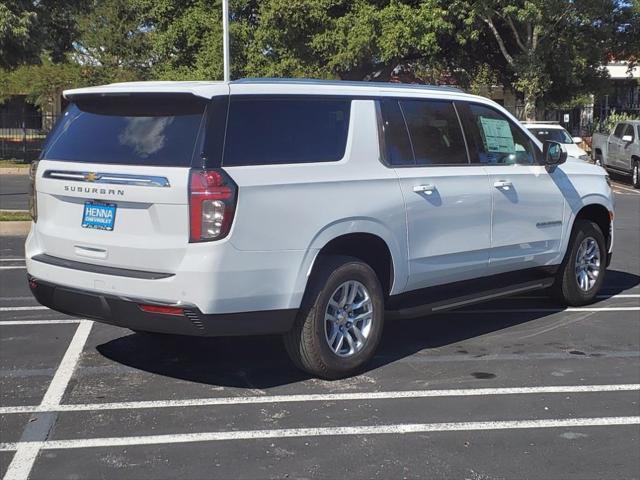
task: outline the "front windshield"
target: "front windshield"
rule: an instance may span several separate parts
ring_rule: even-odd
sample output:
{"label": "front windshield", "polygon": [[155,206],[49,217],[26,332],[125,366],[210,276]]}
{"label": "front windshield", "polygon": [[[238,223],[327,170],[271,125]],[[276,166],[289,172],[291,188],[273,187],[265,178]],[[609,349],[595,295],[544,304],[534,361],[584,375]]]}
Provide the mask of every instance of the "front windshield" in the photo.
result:
{"label": "front windshield", "polygon": [[572,138],[566,130],[558,128],[550,129],[552,128],[529,128],[530,131],[542,142],[549,140],[561,143],[562,144],[570,144],[574,143]]}

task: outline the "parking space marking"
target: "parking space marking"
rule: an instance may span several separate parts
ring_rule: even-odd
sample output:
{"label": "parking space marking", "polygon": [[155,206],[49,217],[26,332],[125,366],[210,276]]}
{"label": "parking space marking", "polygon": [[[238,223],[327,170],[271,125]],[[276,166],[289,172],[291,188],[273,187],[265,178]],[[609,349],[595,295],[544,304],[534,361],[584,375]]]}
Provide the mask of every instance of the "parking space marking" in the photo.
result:
{"label": "parking space marking", "polygon": [[78,323],[82,321],[81,319],[71,318],[69,319],[63,319],[41,320],[18,320],[0,321],[0,326],[33,325],[63,324]]}
{"label": "parking space marking", "polygon": [[[27,480],[37,456],[41,448],[56,420],[56,414],[46,414],[34,422],[28,423],[16,448],[14,456],[5,473],[4,480]],[[45,393],[40,405],[50,410],[54,409],[60,402],[79,359],[92,327],[92,321],[82,320],[79,324],[73,337]]]}
{"label": "parking space marking", "polygon": [[134,446],[239,440],[293,438],[305,437],[363,435],[400,434],[439,432],[474,431],[523,429],[611,426],[640,425],[640,416],[622,417],[573,418],[534,420],[434,423],[408,424],[396,424],[369,426],[299,428],[263,430],[229,431],[158,435],[62,440],[36,442],[0,443],[0,451],[12,451],[25,445],[37,444],[39,448],[44,450]]}
{"label": "parking space marking", "polygon": [[0,270],[11,270],[26,269],[26,266],[0,266]]}
{"label": "parking space marking", "polygon": [[59,404],[51,405],[27,406],[0,407],[0,414],[48,412],[69,412],[137,409],[173,408],[227,405],[261,404],[272,403],[329,402],[337,401],[402,399],[477,396],[514,395],[573,393],[592,393],[640,391],[640,384],[612,384],[608,385],[543,386],[461,389],[427,390],[372,392],[332,393],[328,394],[301,394],[225,397],[202,398],[190,399],[83,404]]}
{"label": "parking space marking", "polygon": [[635,194],[639,194],[640,196],[640,191],[637,190],[620,184],[614,183],[613,186],[615,188],[621,189]]}
{"label": "parking space marking", "polygon": [[48,310],[48,307],[42,306],[19,306],[17,307],[0,307],[0,312],[19,311],[29,311],[44,310]]}
{"label": "parking space marking", "polygon": [[593,307],[589,308],[577,307],[571,307],[569,308],[526,308],[504,309],[485,309],[459,310],[444,312],[449,314],[456,313],[474,314],[481,313],[550,313],[573,312],[604,312],[627,311],[640,311],[640,307]]}
{"label": "parking space marking", "polygon": [[2,258],[1,260],[0,258],[0,262],[25,262],[25,259],[23,258]]}
{"label": "parking space marking", "polygon": [[[607,299],[628,298],[640,298],[640,294],[610,294],[612,295],[605,294],[596,295],[596,299]],[[530,296],[522,296],[504,297],[506,298],[522,300],[533,299],[549,299],[549,296],[539,295],[537,296],[534,295]]]}

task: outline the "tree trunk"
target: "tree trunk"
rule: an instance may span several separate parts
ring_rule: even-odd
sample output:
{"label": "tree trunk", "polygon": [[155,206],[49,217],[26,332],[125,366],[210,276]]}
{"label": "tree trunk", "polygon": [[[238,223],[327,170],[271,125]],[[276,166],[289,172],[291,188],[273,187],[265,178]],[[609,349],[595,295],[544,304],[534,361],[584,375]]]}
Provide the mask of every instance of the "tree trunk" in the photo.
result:
{"label": "tree trunk", "polygon": [[524,116],[526,121],[536,121],[536,110],[537,96],[534,91],[530,90],[524,91]]}

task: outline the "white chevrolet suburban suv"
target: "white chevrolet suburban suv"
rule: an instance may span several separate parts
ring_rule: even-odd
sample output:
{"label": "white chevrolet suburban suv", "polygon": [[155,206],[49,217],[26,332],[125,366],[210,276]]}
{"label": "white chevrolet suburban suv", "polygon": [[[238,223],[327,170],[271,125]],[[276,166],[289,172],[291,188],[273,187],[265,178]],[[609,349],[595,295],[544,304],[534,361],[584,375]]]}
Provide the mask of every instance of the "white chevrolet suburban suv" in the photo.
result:
{"label": "white chevrolet suburban suv", "polygon": [[567,152],[556,142],[542,144],[497,103],[450,88],[407,85],[293,80],[243,80],[231,82],[141,82],[68,90],[64,95],[70,104],[50,136],[34,169],[33,224],[25,246],[30,288],[40,303],[58,311],[138,331],[199,336],[283,334],[285,347],[297,366],[321,378],[337,378],[352,374],[372,358],[381,338],[385,318],[414,317],[516,293],[547,288],[566,305],[591,303],[602,284],[612,249],[613,198],[605,171],[584,162],[564,162]]}

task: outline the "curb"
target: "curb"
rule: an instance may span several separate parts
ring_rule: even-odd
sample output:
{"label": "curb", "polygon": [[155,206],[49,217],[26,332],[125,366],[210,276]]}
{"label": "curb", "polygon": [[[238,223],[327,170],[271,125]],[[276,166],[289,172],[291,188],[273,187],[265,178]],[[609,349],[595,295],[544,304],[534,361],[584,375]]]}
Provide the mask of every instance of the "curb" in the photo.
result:
{"label": "curb", "polygon": [[28,176],[29,174],[29,168],[27,167],[8,167],[6,168],[0,168],[0,174],[5,175],[23,175]]}
{"label": "curb", "polygon": [[26,236],[29,232],[31,225],[31,221],[4,221],[0,223],[0,236]]}

